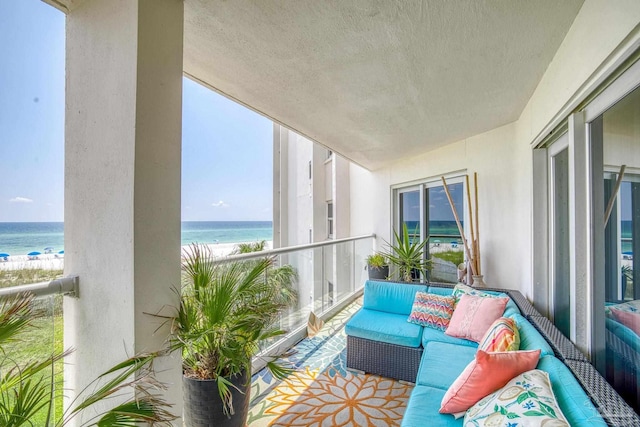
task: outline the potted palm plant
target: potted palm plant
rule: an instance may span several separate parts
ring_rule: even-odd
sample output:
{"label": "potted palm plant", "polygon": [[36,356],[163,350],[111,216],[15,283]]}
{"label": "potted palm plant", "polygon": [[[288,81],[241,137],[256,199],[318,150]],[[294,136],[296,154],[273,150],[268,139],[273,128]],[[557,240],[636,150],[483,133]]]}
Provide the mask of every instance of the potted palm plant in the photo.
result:
{"label": "potted palm plant", "polygon": [[[247,419],[252,357],[258,352],[261,342],[285,333],[275,326],[279,315],[295,298],[295,292],[290,290],[283,291],[282,287],[290,286],[291,282],[273,279],[268,272],[274,262],[271,257],[258,260],[215,263],[211,251],[206,247],[191,245],[190,250],[183,260],[183,282],[180,304],[173,320],[173,336],[170,348],[181,351],[183,362],[184,419],[186,427],[205,426],[244,426]],[[283,378],[291,371],[277,362],[275,357],[267,361],[267,367],[276,378]]]}
{"label": "potted palm plant", "polygon": [[[60,414],[53,409],[62,397],[61,392],[57,391],[56,366],[71,351],[57,351],[45,356],[38,356],[27,358],[22,354],[13,354],[17,341],[30,341],[38,333],[36,323],[39,314],[34,310],[33,295],[22,294],[14,297],[2,298],[0,305],[0,368],[2,374],[0,381],[0,425],[13,427],[41,425],[61,427],[74,422],[79,426],[111,427],[145,425],[170,426],[175,417],[169,411],[170,405],[155,394],[154,390],[163,386],[155,380],[152,369],[152,362],[161,352],[136,355],[120,363],[101,375],[77,395],[65,411]],[[96,403],[115,398],[122,401],[110,409],[95,411]],[[136,391],[136,397],[127,398],[124,394],[127,389]]]}
{"label": "potted palm plant", "polygon": [[368,274],[370,280],[381,279],[383,280],[389,278],[389,267],[386,256],[383,253],[377,252],[366,257]]}
{"label": "potted palm plant", "polygon": [[425,259],[423,255],[423,250],[428,242],[428,238],[421,242],[417,239],[412,241],[410,237],[406,223],[403,223],[402,232],[400,236],[394,229],[394,244],[387,243],[389,250],[385,254],[389,261],[395,268],[395,272],[400,280],[408,282],[415,281],[420,279],[420,274],[426,274],[431,264],[430,260]]}

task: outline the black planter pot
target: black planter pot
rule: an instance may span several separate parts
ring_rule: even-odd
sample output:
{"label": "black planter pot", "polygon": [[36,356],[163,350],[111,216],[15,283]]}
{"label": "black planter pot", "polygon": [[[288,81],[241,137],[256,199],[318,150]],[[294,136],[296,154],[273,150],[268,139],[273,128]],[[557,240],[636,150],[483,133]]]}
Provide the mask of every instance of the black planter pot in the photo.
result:
{"label": "black planter pot", "polygon": [[231,388],[233,400],[233,408],[235,412],[231,417],[225,415],[222,401],[219,394],[217,380],[202,380],[190,378],[183,376],[184,410],[184,421],[186,427],[245,427],[249,408],[249,377],[246,371],[242,374],[234,376],[231,381],[239,390]]}
{"label": "black planter pot", "polygon": [[367,268],[370,281],[371,280],[385,280],[388,278],[389,274],[389,266],[384,266],[379,268],[368,266]]}

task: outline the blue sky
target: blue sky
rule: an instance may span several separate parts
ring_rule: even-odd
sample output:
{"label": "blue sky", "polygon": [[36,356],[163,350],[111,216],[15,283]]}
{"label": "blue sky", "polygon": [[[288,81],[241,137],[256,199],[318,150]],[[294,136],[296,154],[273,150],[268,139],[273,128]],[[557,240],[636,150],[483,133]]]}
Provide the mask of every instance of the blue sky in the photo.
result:
{"label": "blue sky", "polygon": [[[64,173],[64,14],[38,0],[0,0],[0,84],[0,202],[0,222],[27,221],[63,221]],[[183,79],[183,141],[182,220],[272,220],[272,122],[253,112],[189,80]]]}

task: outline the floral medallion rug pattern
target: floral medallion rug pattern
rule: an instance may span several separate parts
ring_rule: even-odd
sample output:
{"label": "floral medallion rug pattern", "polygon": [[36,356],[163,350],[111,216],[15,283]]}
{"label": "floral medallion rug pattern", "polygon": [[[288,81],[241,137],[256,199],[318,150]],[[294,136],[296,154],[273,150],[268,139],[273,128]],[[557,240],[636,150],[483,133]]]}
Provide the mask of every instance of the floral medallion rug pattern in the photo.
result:
{"label": "floral medallion rug pattern", "polygon": [[250,412],[248,419],[248,427],[277,426],[355,426],[399,426],[411,391],[412,386],[378,376],[351,372],[346,369],[346,337],[344,333],[344,324],[360,306],[360,302],[354,302],[327,323],[315,337],[303,339],[294,349],[296,353],[287,359],[295,366],[295,372],[282,381],[276,380],[264,369],[252,377]]}

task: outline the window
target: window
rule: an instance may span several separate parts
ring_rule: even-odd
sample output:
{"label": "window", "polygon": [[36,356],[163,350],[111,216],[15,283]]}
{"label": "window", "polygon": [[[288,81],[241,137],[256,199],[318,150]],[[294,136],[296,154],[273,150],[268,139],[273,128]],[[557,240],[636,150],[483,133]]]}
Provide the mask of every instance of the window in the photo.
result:
{"label": "window", "polygon": [[331,239],[334,237],[333,210],[333,203],[328,201],[327,206],[327,234],[329,239]]}
{"label": "window", "polygon": [[[464,250],[461,237],[453,215],[452,209],[440,180],[434,180],[415,186],[396,189],[396,213],[394,230],[400,231],[406,223],[411,241],[429,239],[424,256],[432,260],[432,265],[428,279],[432,281],[454,283],[458,281],[457,266],[464,261]],[[447,180],[447,185],[462,225],[464,224],[464,185],[461,178]]]}

